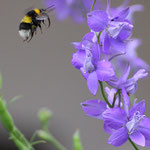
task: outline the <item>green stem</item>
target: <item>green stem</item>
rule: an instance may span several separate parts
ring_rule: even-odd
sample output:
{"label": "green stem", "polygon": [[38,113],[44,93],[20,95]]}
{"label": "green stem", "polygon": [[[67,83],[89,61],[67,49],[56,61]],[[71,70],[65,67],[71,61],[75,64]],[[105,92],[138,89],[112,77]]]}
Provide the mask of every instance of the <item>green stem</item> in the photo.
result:
{"label": "green stem", "polygon": [[111,109],[112,107],[107,98],[104,91],[103,84],[100,80],[99,83],[101,88],[101,92],[104,99],[107,104]]}
{"label": "green stem", "polygon": [[1,96],[0,99],[0,119],[2,123],[5,128],[9,133],[12,138],[12,139],[16,145],[20,150],[22,150],[22,148],[20,148],[21,146],[28,150],[34,150],[34,148],[32,146],[24,136],[16,127],[12,118],[12,117],[8,111],[4,102]]}
{"label": "green stem", "polygon": [[139,150],[135,144],[130,138],[129,136],[129,140],[132,145],[135,149],[135,150]]}
{"label": "green stem", "polygon": [[96,2],[96,0],[94,0],[94,1],[90,10],[92,12],[95,4]]}
{"label": "green stem", "polygon": [[39,138],[40,138],[48,142],[54,146],[57,150],[66,150],[68,149],[64,147],[52,134],[46,131],[42,130],[38,131],[38,134]]}
{"label": "green stem", "polygon": [[119,91],[118,89],[114,96],[113,100],[112,109],[114,107],[116,100],[116,98],[119,92]]}

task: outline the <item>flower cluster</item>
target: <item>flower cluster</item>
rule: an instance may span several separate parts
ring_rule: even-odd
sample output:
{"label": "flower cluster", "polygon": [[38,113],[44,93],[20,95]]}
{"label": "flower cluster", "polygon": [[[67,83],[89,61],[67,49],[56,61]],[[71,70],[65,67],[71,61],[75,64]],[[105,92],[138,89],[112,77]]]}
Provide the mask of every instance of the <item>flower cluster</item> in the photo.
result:
{"label": "flower cluster", "polygon": [[[94,118],[99,119],[104,121],[104,129],[110,136],[107,142],[115,146],[120,146],[128,140],[131,142],[134,147],[136,147],[135,143],[142,146],[150,147],[150,118],[148,118],[144,115],[145,109],[145,99],[137,103],[137,99],[131,100],[130,96],[136,93],[137,89],[137,81],[148,76],[149,65],[145,63],[142,59],[137,56],[136,52],[136,48],[140,45],[141,41],[137,39],[132,38],[133,22],[133,14],[135,11],[139,11],[143,9],[142,5],[127,6],[129,0],[124,2],[121,6],[115,8],[111,8],[110,1],[111,0],[107,0],[107,6],[102,10],[95,10],[91,9],[91,12],[87,12],[87,23],[91,31],[87,33],[80,42],[74,42],[72,43],[74,47],[77,51],[73,54],[72,59],[72,64],[76,69],[80,70],[83,76],[87,82],[87,86],[90,92],[94,95],[96,95],[99,87],[100,86],[103,97],[105,101],[98,99],[88,100],[82,103],[81,104],[83,111],[89,116]],[[109,86],[103,87],[103,82],[104,82]]]}

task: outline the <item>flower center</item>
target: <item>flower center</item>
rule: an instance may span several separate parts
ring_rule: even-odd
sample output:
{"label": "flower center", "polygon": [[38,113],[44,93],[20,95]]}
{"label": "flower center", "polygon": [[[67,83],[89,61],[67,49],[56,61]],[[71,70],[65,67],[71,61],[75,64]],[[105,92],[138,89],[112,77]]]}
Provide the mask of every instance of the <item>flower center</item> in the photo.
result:
{"label": "flower center", "polygon": [[134,131],[138,126],[140,122],[145,116],[146,115],[141,115],[139,111],[138,111],[134,113],[133,117],[126,125],[127,128],[129,132],[129,134],[132,134]]}

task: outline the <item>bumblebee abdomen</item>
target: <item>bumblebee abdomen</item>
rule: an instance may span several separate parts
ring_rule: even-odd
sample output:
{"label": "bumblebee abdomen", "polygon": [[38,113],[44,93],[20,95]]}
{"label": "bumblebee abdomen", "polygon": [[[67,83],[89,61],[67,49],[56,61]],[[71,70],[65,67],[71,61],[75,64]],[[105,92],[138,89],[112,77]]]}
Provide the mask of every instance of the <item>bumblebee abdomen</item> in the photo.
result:
{"label": "bumblebee abdomen", "polygon": [[32,18],[31,17],[26,15],[27,16],[23,16],[25,17],[21,20],[21,23],[32,23]]}
{"label": "bumblebee abdomen", "polygon": [[32,28],[32,24],[31,23],[27,23],[21,22],[19,26],[19,30],[23,30],[21,29],[25,30],[28,30]]}

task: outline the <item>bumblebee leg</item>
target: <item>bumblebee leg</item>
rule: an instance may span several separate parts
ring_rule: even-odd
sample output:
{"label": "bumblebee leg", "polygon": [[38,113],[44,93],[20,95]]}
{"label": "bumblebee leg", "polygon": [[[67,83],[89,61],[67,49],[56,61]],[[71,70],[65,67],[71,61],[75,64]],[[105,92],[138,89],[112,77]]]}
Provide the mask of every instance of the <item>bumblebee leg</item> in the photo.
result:
{"label": "bumblebee leg", "polygon": [[42,28],[40,24],[38,24],[38,27],[40,28],[41,34],[42,32]]}
{"label": "bumblebee leg", "polygon": [[48,21],[48,29],[50,27],[51,23],[49,16],[47,17]]}
{"label": "bumblebee leg", "polygon": [[42,22],[45,26],[46,25],[44,20],[42,20]]}

